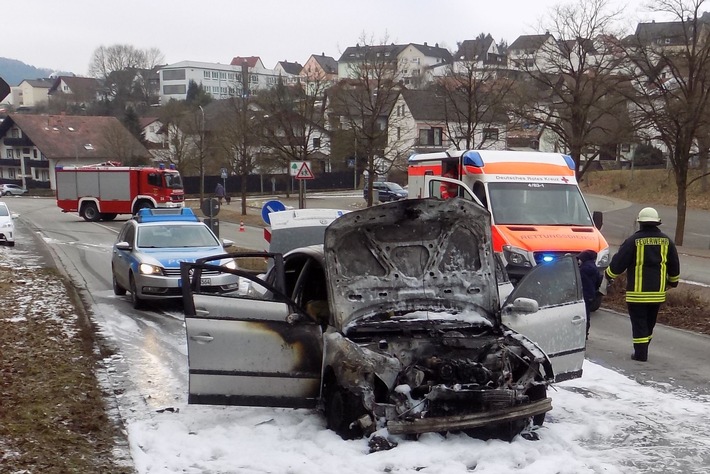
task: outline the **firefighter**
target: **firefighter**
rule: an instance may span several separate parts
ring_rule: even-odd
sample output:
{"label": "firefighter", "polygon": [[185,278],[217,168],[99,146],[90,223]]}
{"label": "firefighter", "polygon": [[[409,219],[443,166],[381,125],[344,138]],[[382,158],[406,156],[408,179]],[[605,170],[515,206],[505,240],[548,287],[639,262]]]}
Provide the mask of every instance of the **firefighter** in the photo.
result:
{"label": "firefighter", "polygon": [[633,348],[632,360],[647,361],[649,345],[653,336],[653,331],[661,304],[666,301],[666,290],[670,287],[677,287],[680,277],[680,265],[677,250],[673,241],[658,229],[661,220],[655,208],[645,207],[639,213],[637,219],[640,229],[623,242],[618,251],[613,257],[605,273],[606,278],[611,281],[626,271],[627,279],[626,300],[632,328]]}

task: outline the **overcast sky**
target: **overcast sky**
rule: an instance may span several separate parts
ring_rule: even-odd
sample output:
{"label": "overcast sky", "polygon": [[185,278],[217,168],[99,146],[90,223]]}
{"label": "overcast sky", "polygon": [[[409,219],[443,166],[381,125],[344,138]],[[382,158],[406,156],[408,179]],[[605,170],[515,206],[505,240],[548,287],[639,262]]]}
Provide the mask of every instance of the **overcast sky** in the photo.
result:
{"label": "overcast sky", "polygon": [[[385,40],[399,44],[416,43],[438,44],[455,51],[458,42],[474,38],[481,33],[490,33],[497,41],[504,39],[511,43],[520,35],[539,33],[539,21],[559,0],[444,0],[436,2],[429,0],[305,0],[259,0],[255,1],[227,0],[190,1],[184,0],[72,0],[66,3],[47,0],[24,0],[15,3],[15,16],[4,15],[0,45],[0,57],[15,59],[36,67],[86,74],[94,50],[101,45],[128,44],[140,49],[159,48],[168,64],[185,60],[228,63],[236,56],[260,56],[266,68],[273,68],[277,61],[286,60],[303,64],[311,54],[324,53],[337,59],[346,48],[360,42],[364,34],[370,44],[378,44]],[[613,4],[627,4],[628,20],[635,19],[643,0],[608,0]]]}

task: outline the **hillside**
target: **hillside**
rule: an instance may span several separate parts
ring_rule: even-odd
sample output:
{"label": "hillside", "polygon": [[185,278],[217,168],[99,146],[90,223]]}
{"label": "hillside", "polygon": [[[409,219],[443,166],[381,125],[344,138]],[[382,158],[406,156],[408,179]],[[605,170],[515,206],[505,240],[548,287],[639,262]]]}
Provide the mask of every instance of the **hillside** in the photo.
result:
{"label": "hillside", "polygon": [[23,80],[28,79],[46,78],[54,71],[44,68],[39,68],[28,65],[18,60],[0,57],[0,75],[11,87],[18,86]]}
{"label": "hillside", "polygon": [[[672,170],[658,169],[651,170],[613,170],[588,172],[582,179],[580,186],[584,194],[593,194],[604,195],[639,203],[655,204],[669,206],[675,206],[677,202],[677,190]],[[688,190],[688,208],[710,210],[710,176],[708,176],[708,191],[703,192],[699,180],[692,184]],[[689,181],[701,175],[699,171],[694,170],[690,173]]]}

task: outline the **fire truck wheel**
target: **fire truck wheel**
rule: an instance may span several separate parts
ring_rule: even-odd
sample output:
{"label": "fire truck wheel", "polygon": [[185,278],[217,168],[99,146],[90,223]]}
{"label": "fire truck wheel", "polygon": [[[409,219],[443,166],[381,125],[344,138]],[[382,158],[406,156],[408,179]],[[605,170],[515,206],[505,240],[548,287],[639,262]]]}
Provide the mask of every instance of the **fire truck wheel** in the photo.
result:
{"label": "fire truck wheel", "polygon": [[97,207],[95,203],[90,202],[83,205],[81,214],[83,218],[87,221],[94,222],[99,220],[100,214]]}
{"label": "fire truck wheel", "polygon": [[146,208],[150,209],[154,208],[153,204],[149,201],[141,201],[137,203],[136,202],[134,215],[139,213],[138,212],[142,209]]}
{"label": "fire truck wheel", "polygon": [[115,213],[101,213],[101,219],[105,221],[110,221],[114,220],[117,216],[117,214]]}

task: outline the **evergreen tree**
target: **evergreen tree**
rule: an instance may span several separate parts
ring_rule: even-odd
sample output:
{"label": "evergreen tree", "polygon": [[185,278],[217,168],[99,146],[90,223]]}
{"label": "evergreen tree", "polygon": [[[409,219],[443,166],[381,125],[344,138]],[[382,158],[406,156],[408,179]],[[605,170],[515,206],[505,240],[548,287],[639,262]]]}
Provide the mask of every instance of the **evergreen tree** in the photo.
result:
{"label": "evergreen tree", "polygon": [[122,122],[128,131],[140,141],[143,143],[145,140],[144,132],[143,132],[138,115],[133,108],[129,106],[126,109]]}

